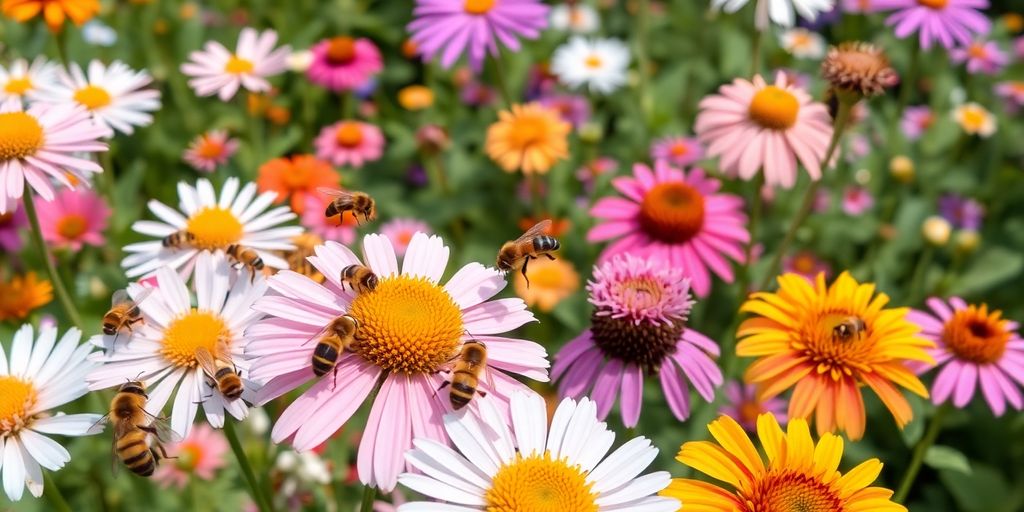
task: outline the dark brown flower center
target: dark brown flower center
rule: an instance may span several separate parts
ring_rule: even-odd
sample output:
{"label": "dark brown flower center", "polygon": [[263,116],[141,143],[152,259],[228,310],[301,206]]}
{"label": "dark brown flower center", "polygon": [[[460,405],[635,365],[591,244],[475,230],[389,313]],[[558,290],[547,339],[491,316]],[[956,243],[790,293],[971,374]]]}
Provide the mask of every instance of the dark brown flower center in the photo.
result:
{"label": "dark brown flower center", "polygon": [[598,315],[596,310],[591,319],[591,332],[595,343],[605,356],[611,359],[617,359],[625,363],[633,363],[639,365],[649,374],[657,374],[665,358],[675,353],[678,342],[685,328],[684,323],[678,320],[668,324],[642,321],[638,324],[628,318],[613,318],[609,316]]}

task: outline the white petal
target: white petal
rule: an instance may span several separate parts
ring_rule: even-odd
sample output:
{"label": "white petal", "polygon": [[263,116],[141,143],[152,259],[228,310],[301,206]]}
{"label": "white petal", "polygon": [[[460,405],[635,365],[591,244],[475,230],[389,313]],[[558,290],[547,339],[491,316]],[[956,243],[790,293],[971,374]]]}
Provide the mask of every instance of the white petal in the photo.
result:
{"label": "white petal", "polygon": [[649,440],[643,437],[638,437],[627,442],[615,451],[588,475],[587,482],[595,484],[592,488],[594,492],[602,493],[616,488],[638,475],[645,468],[651,464],[657,455],[658,449],[652,446]]}
{"label": "white petal", "polygon": [[486,503],[480,495],[471,493],[444,482],[422,475],[409,473],[405,473],[399,476],[399,482],[413,490],[425,495],[441,500],[451,502],[468,505],[484,506]]}
{"label": "white petal", "polygon": [[31,353],[33,330],[31,324],[25,324],[15,333],[12,345],[10,359],[10,367],[9,371],[10,375],[21,377],[25,377]]}
{"label": "white petal", "polygon": [[602,494],[594,503],[602,507],[622,504],[637,500],[655,494],[668,486],[671,481],[670,473],[662,471],[642,476],[633,480],[613,491]]}
{"label": "white petal", "polygon": [[511,415],[516,438],[516,443],[521,453],[525,456],[544,453],[547,433],[546,423],[547,423],[546,405],[542,397],[536,393],[514,392],[511,401]]}
{"label": "white petal", "polygon": [[39,434],[29,429],[24,429],[21,433],[19,439],[30,454],[41,466],[52,471],[62,468],[70,459],[70,454],[65,448],[55,441],[45,436]]}
{"label": "white petal", "polygon": [[99,414],[88,414],[75,414],[65,415],[63,414],[47,418],[43,418],[35,421],[32,425],[32,430],[40,433],[49,434],[55,434],[67,436],[79,436],[86,435],[87,431],[103,417]]}
{"label": "white petal", "polygon": [[2,466],[3,472],[3,483],[5,492],[12,501],[19,501],[22,496],[25,485],[25,469],[21,451],[19,444],[16,438],[9,438],[3,448]]}

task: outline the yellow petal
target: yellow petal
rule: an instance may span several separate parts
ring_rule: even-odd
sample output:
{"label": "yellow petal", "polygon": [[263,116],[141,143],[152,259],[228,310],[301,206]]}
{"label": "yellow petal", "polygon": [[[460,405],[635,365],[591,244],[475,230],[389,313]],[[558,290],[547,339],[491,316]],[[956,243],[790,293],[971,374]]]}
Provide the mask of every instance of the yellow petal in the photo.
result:
{"label": "yellow petal", "polygon": [[732,418],[728,416],[723,416],[708,425],[709,431],[716,441],[728,452],[737,458],[741,464],[756,476],[764,474],[764,465],[759,453],[741,426]]}

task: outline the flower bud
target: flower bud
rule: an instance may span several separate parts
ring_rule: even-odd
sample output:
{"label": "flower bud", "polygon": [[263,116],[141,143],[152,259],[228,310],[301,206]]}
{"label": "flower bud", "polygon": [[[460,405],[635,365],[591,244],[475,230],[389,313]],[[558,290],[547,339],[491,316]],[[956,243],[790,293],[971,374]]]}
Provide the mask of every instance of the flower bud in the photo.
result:
{"label": "flower bud", "polygon": [[892,176],[898,181],[905,184],[913,181],[915,173],[915,166],[913,160],[904,155],[897,155],[890,160],[889,169]]}
{"label": "flower bud", "polygon": [[950,223],[945,219],[939,216],[931,216],[926,219],[922,226],[922,233],[925,239],[931,244],[937,246],[943,246],[948,243],[951,235],[952,227]]}
{"label": "flower bud", "polygon": [[956,249],[963,253],[970,253],[975,251],[980,244],[981,240],[980,234],[975,230],[969,230],[965,229],[957,232],[954,241]]}

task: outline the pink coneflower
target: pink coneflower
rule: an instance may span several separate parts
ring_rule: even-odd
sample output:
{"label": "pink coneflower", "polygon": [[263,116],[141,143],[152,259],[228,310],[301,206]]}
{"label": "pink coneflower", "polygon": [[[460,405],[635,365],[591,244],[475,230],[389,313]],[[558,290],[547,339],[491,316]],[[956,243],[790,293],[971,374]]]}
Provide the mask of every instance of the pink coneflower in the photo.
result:
{"label": "pink coneflower", "polygon": [[843,212],[851,216],[859,216],[871,208],[874,204],[874,199],[870,191],[863,187],[855,186],[851,186],[844,189],[841,203]]}
{"label": "pink coneflower", "polygon": [[386,236],[390,241],[395,250],[397,256],[401,257],[405,255],[409,244],[416,233],[419,232],[429,235],[434,233],[428,224],[420,220],[412,218],[398,218],[390,221],[382,225],[380,229],[382,235]]}
{"label": "pink coneflower", "polygon": [[194,427],[186,438],[179,443],[168,446],[169,455],[176,458],[160,464],[152,478],[165,488],[173,486],[183,490],[188,483],[190,476],[194,475],[203,480],[213,480],[216,471],[226,465],[225,456],[230,447],[223,434],[204,424],[199,424]]}
{"label": "pink coneflower", "polygon": [[326,240],[331,240],[347,245],[352,243],[356,237],[355,229],[358,224],[357,219],[349,213],[328,218],[324,216],[327,204],[333,200],[316,194],[310,194],[305,197],[305,207],[300,217],[300,224],[308,230]]}
{"label": "pink coneflower", "polygon": [[85,189],[75,190],[68,190],[59,191],[54,200],[40,203],[38,211],[43,238],[55,246],[76,251],[80,250],[83,245],[102,246],[106,241],[102,233],[107,227],[109,218],[112,212],[101,196],[90,190]]}
{"label": "pink coneflower", "polygon": [[[948,302],[938,298],[928,299],[927,304],[931,311],[913,310],[907,314],[907,319],[921,327],[921,336],[933,340],[937,346],[928,352],[942,368],[938,373],[932,386],[932,401],[937,405],[951,400],[954,406],[962,409],[970,402],[979,383],[983,395],[996,417],[1005,413],[1007,401],[1017,411],[1024,405],[1020,388],[1024,383],[1024,342],[1016,332],[1019,326],[1017,322],[1001,318],[1001,311],[988,309],[987,305],[969,305],[960,297],[950,297]],[[926,366],[915,365],[920,372],[931,368]]]}
{"label": "pink coneflower", "polygon": [[306,71],[309,80],[335,92],[350,91],[361,88],[375,75],[383,69],[383,61],[380,51],[370,39],[340,36],[321,41],[312,47],[312,61]]}
{"label": "pink coneflower", "polygon": [[690,296],[690,280],[678,266],[670,266],[667,260],[651,257],[642,260],[627,254],[616,257],[594,268],[594,280],[588,283],[589,300],[594,306],[590,328],[564,346],[555,357],[551,378],[559,381],[560,395],[575,398],[589,395],[598,406],[598,417],[604,420],[621,391],[620,410],[625,427],[634,427],[639,419],[643,394],[644,376],[658,376],[670,410],[682,422],[690,415],[688,380],[708,403],[714,399],[714,389],[723,382],[722,374],[712,358],[719,355],[718,344],[686,325],[686,319],[694,303]]}
{"label": "pink coneflower", "polygon": [[183,159],[196,170],[211,173],[218,167],[226,163],[237,151],[239,144],[238,139],[230,138],[227,132],[223,130],[211,130],[195,138],[190,144],[188,149],[184,152]]}
{"label": "pink coneflower", "polygon": [[686,167],[703,158],[704,154],[704,148],[696,138],[681,136],[668,136],[657,140],[651,145],[651,156],[652,160],[666,160],[669,164],[679,167]]}
{"label": "pink coneflower", "polygon": [[784,425],[787,421],[787,402],[781,398],[775,397],[763,400],[758,398],[755,384],[744,384],[739,381],[731,380],[725,384],[724,392],[728,401],[719,408],[719,414],[730,416],[749,432],[756,432],[758,416],[764,413],[772,413],[780,424]]}
{"label": "pink coneflower", "polygon": [[570,94],[551,94],[540,97],[538,101],[541,105],[557,111],[563,120],[573,125],[574,129],[578,129],[590,120],[591,114],[591,109],[589,101],[585,96]]}
{"label": "pink coneflower", "polygon": [[0,250],[13,253],[20,250],[23,244],[21,236],[21,230],[29,224],[19,201],[13,206],[12,211],[0,214]]}
{"label": "pink coneflower", "polygon": [[1009,63],[1009,56],[1001,50],[995,41],[977,41],[964,46],[951,49],[949,54],[952,61],[958,63],[966,63],[966,68],[969,73],[975,74],[980,73],[992,75],[997,74]]}
{"label": "pink coneflower", "polygon": [[991,21],[980,11],[989,7],[989,0],[872,0],[874,10],[898,10],[887,18],[886,24],[894,26],[895,35],[899,38],[905,38],[918,31],[920,47],[927,50],[937,41],[948,50],[958,44],[965,46],[970,44],[976,35],[986,35],[991,30]]}
{"label": "pink coneflower", "polygon": [[[337,360],[336,372],[317,380],[281,414],[271,433],[275,443],[289,440],[298,451],[313,449],[339,430],[352,416],[381,380],[360,444],[356,463],[361,482],[390,492],[407,462],[403,458],[414,436],[447,443],[442,417],[451,409],[447,390],[438,391],[450,377],[446,373],[464,341],[474,339],[487,344],[488,363],[480,377],[479,387],[487,396],[475,396],[467,409],[476,410],[480,401],[488,401],[506,411],[511,391],[525,387],[506,373],[518,374],[534,380],[547,381],[547,364],[545,348],[530,341],[496,336],[535,320],[520,298],[490,299],[507,285],[502,273],[474,262],[462,267],[443,285],[439,282],[446,269],[450,250],[440,238],[417,233],[411,241],[401,268],[390,241],[379,233],[364,236],[362,261],[349,249],[332,241],[318,247],[308,261],[327,278],[323,285],[291,271],[281,271],[268,280],[276,294],[266,296],[253,307],[271,316],[247,331],[250,342],[248,354],[256,358],[250,377],[265,383],[256,400],[262,404],[314,380],[311,359],[316,344],[307,342],[339,315],[350,315],[360,322],[353,350],[344,352]],[[343,267],[353,264],[366,264],[378,275],[380,282],[372,293],[357,294],[339,281]]]}
{"label": "pink coneflower", "polygon": [[769,85],[759,76],[754,77],[753,83],[739,78],[720,88],[720,94],[704,98],[699,105],[700,110],[695,127],[698,138],[707,146],[709,155],[720,156],[721,169],[749,181],[762,168],[767,184],[790,188],[796,183],[798,159],[813,180],[821,178],[821,162],[827,150],[832,133],[831,119],[825,105],[813,101],[805,91],[787,84],[783,73],[776,73],[775,85]]}
{"label": "pink coneflower", "polygon": [[89,173],[102,173],[102,168],[93,160],[82,157],[81,153],[107,151],[107,145],[98,140],[111,134],[110,130],[94,124],[87,110],[82,107],[68,104],[52,105],[36,103],[24,111],[19,98],[11,97],[0,104],[0,214],[12,211],[23,194],[26,182],[45,200],[52,200],[55,194],[51,179],[69,188],[75,188],[69,177],[85,182]]}
{"label": "pink coneflower", "polygon": [[906,138],[911,141],[917,141],[923,134],[927,130],[933,125],[936,119],[930,107],[924,105],[907,107],[901,120],[901,128]]}
{"label": "pink coneflower", "polygon": [[274,30],[258,31],[252,28],[246,28],[241,31],[234,54],[218,42],[208,41],[203,49],[190,53],[190,60],[181,66],[181,72],[190,77],[189,84],[199,96],[210,96],[216,93],[222,101],[229,101],[241,87],[253,92],[262,92],[270,90],[271,86],[265,77],[274,76],[287,70],[287,60],[290,54],[290,46],[285,46],[274,49],[278,36]]}
{"label": "pink coneflower", "polygon": [[616,177],[611,183],[624,197],[608,197],[600,199],[590,211],[591,215],[606,220],[590,230],[586,238],[591,242],[618,239],[603,250],[600,261],[606,261],[616,254],[627,252],[638,256],[662,259],[683,270],[691,278],[695,293],[703,298],[711,289],[709,269],[728,283],[733,281],[733,271],[727,258],[743,263],[743,244],[749,241],[749,234],[744,225],[746,221],[742,200],[734,195],[717,193],[721,183],[706,176],[702,169],[692,169],[688,173],[671,167],[663,161],[658,161],[653,171],[644,164],[633,165],[634,176]]}
{"label": "pink coneflower", "polygon": [[385,139],[380,129],[375,125],[358,121],[344,120],[323,128],[314,142],[317,157],[329,161],[338,166],[350,165],[355,168],[360,168],[367,162],[374,161],[382,157]]}
{"label": "pink coneflower", "polygon": [[996,84],[994,89],[996,94],[1005,101],[1007,102],[1007,110],[1012,113],[1016,113],[1024,104],[1024,81],[1005,81]]}
{"label": "pink coneflower", "polygon": [[408,26],[412,40],[426,61],[440,55],[443,68],[450,68],[462,54],[466,54],[472,67],[480,71],[486,53],[497,56],[499,43],[513,52],[519,52],[520,46],[518,38],[535,39],[547,25],[549,7],[539,0],[500,1],[496,0],[417,0],[413,13],[414,19]]}
{"label": "pink coneflower", "polygon": [[783,261],[783,267],[784,273],[793,273],[805,278],[812,284],[819,273],[823,273],[828,278],[831,274],[831,269],[828,263],[818,258],[812,251],[806,250],[802,250],[786,257]]}

